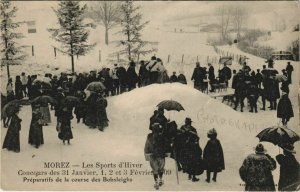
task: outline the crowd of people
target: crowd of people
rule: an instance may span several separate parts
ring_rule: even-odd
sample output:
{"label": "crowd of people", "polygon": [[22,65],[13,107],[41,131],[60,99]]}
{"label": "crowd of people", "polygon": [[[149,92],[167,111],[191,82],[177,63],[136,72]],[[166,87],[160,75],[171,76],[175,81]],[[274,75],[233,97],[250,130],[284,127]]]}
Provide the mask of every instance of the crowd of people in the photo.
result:
{"label": "crowd of people", "polygon": [[[191,80],[194,81],[194,88],[205,93],[210,84],[210,92],[215,92],[215,84],[223,84],[229,87],[229,81],[232,80],[231,88],[234,89],[233,101],[235,111],[240,105],[240,111],[243,112],[245,105],[244,103],[246,98],[250,108],[249,112],[253,112],[258,113],[257,103],[260,96],[262,101],[262,106],[261,110],[266,110],[266,101],[270,102],[269,110],[277,110],[277,117],[282,119],[283,125],[286,125],[290,118],[294,116],[291,102],[288,96],[289,94],[289,86],[292,82],[292,77],[293,67],[289,61],[285,69],[283,69],[281,75],[274,67],[274,60],[272,59],[267,60],[268,65],[263,65],[263,70],[257,69],[256,72],[249,67],[245,62],[240,70],[231,70],[225,63],[223,68],[218,71],[218,76],[215,76],[215,72],[214,68],[210,63],[208,64],[209,68],[201,67],[199,62],[196,63]],[[280,98],[280,90],[282,95]]]}
{"label": "crowd of people", "polygon": [[213,173],[212,179],[215,183],[217,180],[217,173],[225,169],[224,156],[222,147],[220,142],[217,138],[217,133],[215,129],[208,130],[207,136],[209,139],[205,147],[203,153],[199,143],[200,138],[196,130],[192,125],[192,120],[188,116],[185,120],[185,123],[179,130],[176,122],[168,120],[164,115],[164,109],[158,108],[150,119],[150,123],[149,128],[151,132],[147,137],[144,153],[146,158],[150,163],[153,173],[155,185],[154,185],[155,189],[159,189],[159,187],[163,185],[163,176],[165,164],[165,158],[169,155],[176,160],[177,170],[188,174],[188,179],[195,183],[200,179],[196,177],[203,173],[206,169],[206,182],[210,183],[211,179],[211,173]]}

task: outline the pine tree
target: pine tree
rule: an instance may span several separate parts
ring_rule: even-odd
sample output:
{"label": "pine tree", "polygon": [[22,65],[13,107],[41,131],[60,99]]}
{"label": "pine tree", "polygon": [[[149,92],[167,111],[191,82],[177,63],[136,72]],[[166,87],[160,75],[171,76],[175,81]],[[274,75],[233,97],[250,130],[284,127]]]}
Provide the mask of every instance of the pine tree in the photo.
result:
{"label": "pine tree", "polygon": [[143,41],[141,38],[141,33],[144,28],[149,22],[149,21],[142,23],[141,22],[142,17],[141,13],[138,12],[140,8],[139,6],[134,6],[132,0],[128,1],[124,2],[121,7],[122,14],[123,16],[121,20],[121,24],[122,30],[119,32],[122,33],[125,37],[125,39],[120,41],[119,47],[120,46],[125,46],[125,48],[116,54],[122,55],[126,54],[129,60],[129,61],[133,59],[138,57],[139,54],[144,55],[149,54],[157,50],[153,48],[147,48],[147,45],[155,44],[152,42],[147,41]]}
{"label": "pine tree", "polygon": [[26,55],[23,51],[23,48],[26,46],[21,46],[17,43],[17,39],[19,39],[23,37],[22,33],[16,33],[15,30],[20,26],[20,22],[14,22],[13,19],[16,15],[15,15],[17,11],[17,7],[13,6],[12,5],[11,1],[7,0],[3,0],[0,2],[1,20],[1,40],[2,38],[1,45],[2,45],[1,50],[1,67],[6,65],[7,69],[7,74],[9,79],[10,77],[10,73],[9,66],[12,65],[16,65],[21,64],[21,61],[25,59]]}
{"label": "pine tree", "polygon": [[87,42],[87,40],[90,32],[86,29],[88,25],[83,23],[85,9],[88,7],[85,4],[82,8],[79,1],[61,1],[57,10],[53,9],[58,18],[58,22],[61,28],[55,29],[48,29],[49,32],[52,33],[52,38],[61,43],[61,48],[56,48],[61,52],[70,56],[71,58],[72,72],[74,72],[74,56],[79,55],[84,55],[90,51],[96,44],[90,45]]}

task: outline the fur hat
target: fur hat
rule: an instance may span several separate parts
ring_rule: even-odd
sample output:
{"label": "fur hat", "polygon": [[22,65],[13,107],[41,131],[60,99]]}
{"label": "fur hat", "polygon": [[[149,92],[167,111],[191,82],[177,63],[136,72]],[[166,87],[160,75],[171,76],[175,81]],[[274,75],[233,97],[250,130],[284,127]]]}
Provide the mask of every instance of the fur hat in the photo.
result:
{"label": "fur hat", "polygon": [[210,129],[207,133],[209,135],[217,135],[217,133],[215,129],[214,128]]}
{"label": "fur hat", "polygon": [[191,123],[192,122],[191,118],[187,117],[186,116],[185,122],[187,123]]}
{"label": "fur hat", "polygon": [[263,154],[267,151],[264,149],[264,147],[260,142],[255,148],[255,152],[258,154]]}

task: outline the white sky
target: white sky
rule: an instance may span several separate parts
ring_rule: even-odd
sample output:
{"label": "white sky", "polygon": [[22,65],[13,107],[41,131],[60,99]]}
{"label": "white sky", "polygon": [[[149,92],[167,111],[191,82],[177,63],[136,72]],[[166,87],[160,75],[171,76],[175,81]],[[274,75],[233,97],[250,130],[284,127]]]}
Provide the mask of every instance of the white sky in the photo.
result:
{"label": "white sky", "polygon": [[[270,21],[275,14],[285,18],[285,20],[297,22],[299,17],[299,7],[297,1],[261,1],[251,1],[245,2],[228,1],[224,2],[220,1],[153,1],[138,1],[134,4],[140,5],[144,20],[149,20],[151,25],[176,24],[184,25],[185,24],[196,24],[200,22],[215,22],[216,11],[217,7],[224,5],[234,5],[238,4],[242,6],[245,6],[251,15],[249,22],[249,26],[262,27],[268,23],[270,23]],[[30,13],[39,10],[44,17],[47,12],[51,11],[51,7],[56,6],[58,2],[56,1],[16,1],[15,3],[19,9],[19,14],[25,17],[30,16]]]}

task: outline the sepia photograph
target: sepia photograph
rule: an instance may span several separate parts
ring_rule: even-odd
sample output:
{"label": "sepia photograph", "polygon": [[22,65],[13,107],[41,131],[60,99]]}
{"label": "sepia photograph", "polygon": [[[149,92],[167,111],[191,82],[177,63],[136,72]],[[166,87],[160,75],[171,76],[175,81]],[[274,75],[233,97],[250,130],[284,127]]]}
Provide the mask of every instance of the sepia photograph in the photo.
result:
{"label": "sepia photograph", "polygon": [[1,107],[1,190],[6,191],[300,191],[300,154],[299,104],[300,100],[299,59],[299,1],[293,1],[76,1],[22,1],[0,0],[1,38],[1,71],[0,75]]}

